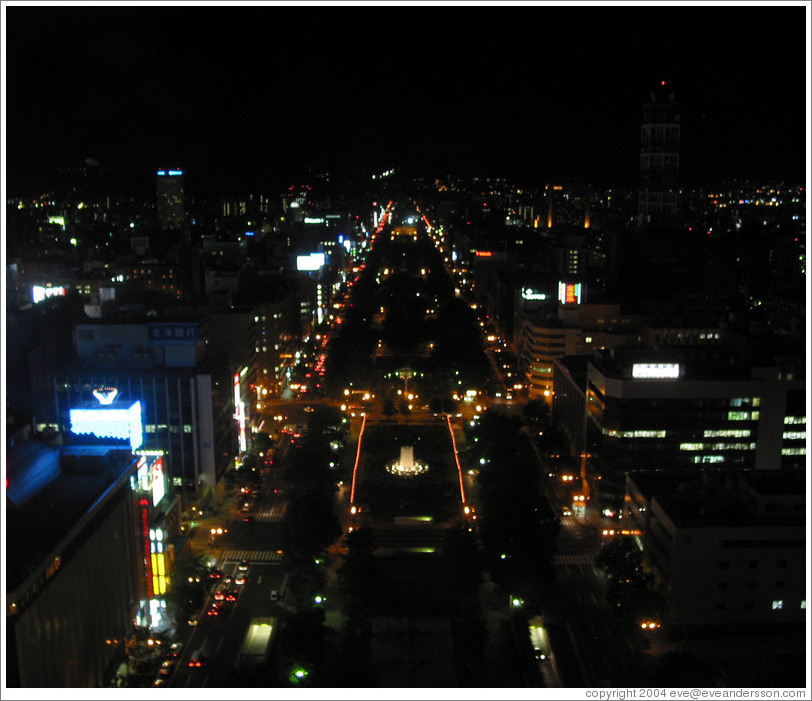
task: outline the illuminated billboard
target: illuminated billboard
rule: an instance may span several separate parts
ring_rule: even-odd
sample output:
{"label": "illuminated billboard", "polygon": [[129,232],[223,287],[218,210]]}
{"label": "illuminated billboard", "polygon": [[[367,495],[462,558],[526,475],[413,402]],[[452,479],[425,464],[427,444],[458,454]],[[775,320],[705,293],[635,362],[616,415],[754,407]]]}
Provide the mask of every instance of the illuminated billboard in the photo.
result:
{"label": "illuminated billboard", "polygon": [[143,442],[143,432],[141,408],[140,400],[128,406],[117,404],[72,408],[69,413],[71,433],[78,435],[93,435],[99,438],[110,438],[129,441],[132,450],[136,450]]}
{"label": "illuminated billboard", "polygon": [[[151,494],[153,507],[158,505],[167,492],[167,478],[163,458],[164,453],[160,450],[135,451],[140,455],[134,479],[131,485],[133,490],[143,495]],[[147,458],[154,458],[151,464]]]}
{"label": "illuminated billboard", "polygon": [[680,374],[680,365],[677,363],[663,363],[657,364],[637,363],[632,365],[632,377],[638,379],[677,379]]}
{"label": "illuminated billboard", "polygon": [[45,287],[37,285],[32,286],[32,297],[33,303],[37,304],[47,298],[58,296],[66,296],[66,288],[62,286],[50,287]]}
{"label": "illuminated billboard", "polygon": [[581,283],[569,283],[559,282],[558,289],[558,299],[561,304],[581,304],[582,296],[582,287]]}
{"label": "illuminated billboard", "polygon": [[312,253],[305,256],[297,256],[297,271],[316,271],[325,265],[325,253]]}
{"label": "illuminated billboard", "polygon": [[153,463],[151,467],[151,486],[153,506],[157,506],[166,493],[166,477],[162,457],[158,457]]}
{"label": "illuminated billboard", "polygon": [[241,392],[240,377],[240,373],[235,373],[233,377],[233,395],[235,410],[234,417],[238,425],[238,432],[239,446],[241,453],[247,449],[246,422],[246,416],[245,405],[242,399]]}

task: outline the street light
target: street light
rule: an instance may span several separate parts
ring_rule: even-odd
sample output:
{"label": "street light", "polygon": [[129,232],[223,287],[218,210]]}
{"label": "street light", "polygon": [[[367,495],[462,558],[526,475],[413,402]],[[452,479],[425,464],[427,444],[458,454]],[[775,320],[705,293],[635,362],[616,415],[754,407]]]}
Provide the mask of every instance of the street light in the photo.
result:
{"label": "street light", "polygon": [[296,684],[304,680],[309,674],[307,670],[301,667],[296,667],[291,673],[289,679],[292,683]]}

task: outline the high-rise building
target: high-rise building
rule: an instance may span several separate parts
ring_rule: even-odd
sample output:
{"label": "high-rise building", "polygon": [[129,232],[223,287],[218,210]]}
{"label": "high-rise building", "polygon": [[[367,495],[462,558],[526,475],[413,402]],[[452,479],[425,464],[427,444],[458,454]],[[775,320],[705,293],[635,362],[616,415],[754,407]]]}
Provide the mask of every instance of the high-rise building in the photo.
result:
{"label": "high-rise building", "polygon": [[605,507],[618,508],[622,500],[625,475],[631,471],[685,470],[802,469],[806,460],[806,422],[803,359],[783,356],[756,366],[736,359],[736,354],[728,348],[711,344],[653,348],[633,347],[598,350],[578,372],[569,372],[567,358],[554,360],[552,417],[571,439],[571,451],[576,454],[581,441],[582,475],[593,500]]}
{"label": "high-rise building", "polygon": [[182,170],[171,170],[159,169],[156,174],[156,189],[158,221],[162,229],[167,230],[180,229],[185,222],[186,218],[184,186],[184,174]]}
{"label": "high-rise building", "polygon": [[664,80],[651,92],[651,100],[644,104],[642,110],[638,211],[643,223],[648,223],[660,215],[674,215],[677,211],[678,193],[680,119],[680,105],[674,99],[673,86]]}

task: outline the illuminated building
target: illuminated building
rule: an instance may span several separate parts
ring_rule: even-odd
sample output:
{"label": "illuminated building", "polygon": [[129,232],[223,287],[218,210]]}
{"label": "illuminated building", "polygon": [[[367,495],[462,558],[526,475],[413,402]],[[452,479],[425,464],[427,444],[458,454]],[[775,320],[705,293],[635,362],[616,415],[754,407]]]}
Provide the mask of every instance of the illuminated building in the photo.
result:
{"label": "illuminated building", "polygon": [[186,223],[186,217],[184,183],[184,174],[182,170],[174,169],[169,170],[161,169],[156,172],[156,189],[158,221],[163,230],[172,230],[181,228]]}
{"label": "illuminated building", "polygon": [[206,356],[208,325],[203,321],[156,321],[142,324],[87,323],[76,326],[76,345],[77,363],[54,378],[52,391],[53,405],[50,415],[41,414],[40,431],[45,425],[54,426],[60,432],[67,430],[70,424],[69,410],[87,397],[90,390],[98,386],[109,385],[118,387],[124,397],[143,400],[143,449],[163,450],[163,462],[173,497],[183,500],[177,507],[178,511],[188,508],[190,502],[214,500],[218,480],[233,463],[233,459],[238,453],[238,437],[234,421],[233,374],[227,356]]}
{"label": "illuminated building", "polygon": [[9,451],[6,523],[6,577],[7,685],[26,687],[98,687],[107,685],[106,668],[123,650],[124,638],[135,622],[148,611],[140,508],[132,487],[138,461],[127,445],[103,445],[106,439],[98,439],[101,444],[51,447],[39,442],[21,443]]}
{"label": "illuminated building", "polygon": [[158,292],[178,298],[182,297],[182,266],[162,260],[144,260],[121,266],[123,281],[136,281],[144,290]]}
{"label": "illuminated building", "polygon": [[7,620],[12,632],[10,664],[17,686],[94,687],[107,685],[108,665],[125,652],[127,639],[135,625],[161,631],[166,626],[165,609],[174,555],[173,534],[177,532],[175,497],[169,493],[163,450],[145,446],[143,426],[144,404],[111,385],[99,385],[68,407],[69,423],[58,448],[32,442],[17,446],[10,456],[8,474]]}
{"label": "illuminated building", "polygon": [[566,359],[557,362],[554,377],[553,418],[571,439],[573,456],[586,456],[584,475],[596,504],[619,509],[626,475],[629,471],[679,469],[686,471],[797,468],[804,467],[806,455],[806,396],[803,370],[790,364],[749,368],[724,348],[672,347],[660,349],[625,349],[598,351],[587,361],[585,373],[569,373]]}
{"label": "illuminated building", "polygon": [[249,366],[254,370],[250,381],[256,385],[258,402],[277,397],[282,389],[285,375],[296,363],[297,342],[299,338],[296,328],[296,300],[294,295],[288,294],[278,300],[258,305],[253,308],[253,321],[249,330]]}
{"label": "illuminated building", "polygon": [[543,398],[551,401],[554,384],[554,365],[557,358],[589,352],[594,349],[624,345],[635,338],[636,328],[634,320],[622,314],[618,305],[581,305],[577,303],[580,295],[580,285],[560,283],[558,287],[559,303],[556,316],[551,316],[544,313],[529,313],[524,316],[518,338],[517,345],[525,374],[530,398],[534,399]]}
{"label": "illuminated building", "polygon": [[546,208],[545,222],[547,230],[563,224],[584,229],[590,228],[590,212],[592,196],[588,188],[580,186],[569,186],[546,184],[543,191],[543,197]]}

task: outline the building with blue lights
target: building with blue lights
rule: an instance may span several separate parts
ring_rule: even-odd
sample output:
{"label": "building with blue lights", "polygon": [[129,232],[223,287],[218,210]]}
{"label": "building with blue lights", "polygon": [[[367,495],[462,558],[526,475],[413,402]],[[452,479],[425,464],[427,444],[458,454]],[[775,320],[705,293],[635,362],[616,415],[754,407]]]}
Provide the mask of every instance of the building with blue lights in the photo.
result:
{"label": "building with blue lights", "polygon": [[148,621],[150,610],[147,575],[150,542],[143,543],[143,518],[153,518],[140,503],[143,499],[136,478],[141,461],[127,445],[114,445],[99,437],[94,444],[58,446],[32,441],[15,445],[7,453],[8,478],[5,540],[7,673],[6,684],[10,687],[105,687],[107,669],[121,651],[109,642],[123,637],[139,621]]}
{"label": "building with blue lights", "polygon": [[181,228],[186,222],[186,207],[184,185],[184,174],[182,170],[174,169],[169,170],[161,169],[156,174],[157,215],[160,226],[165,230],[175,230]]}

